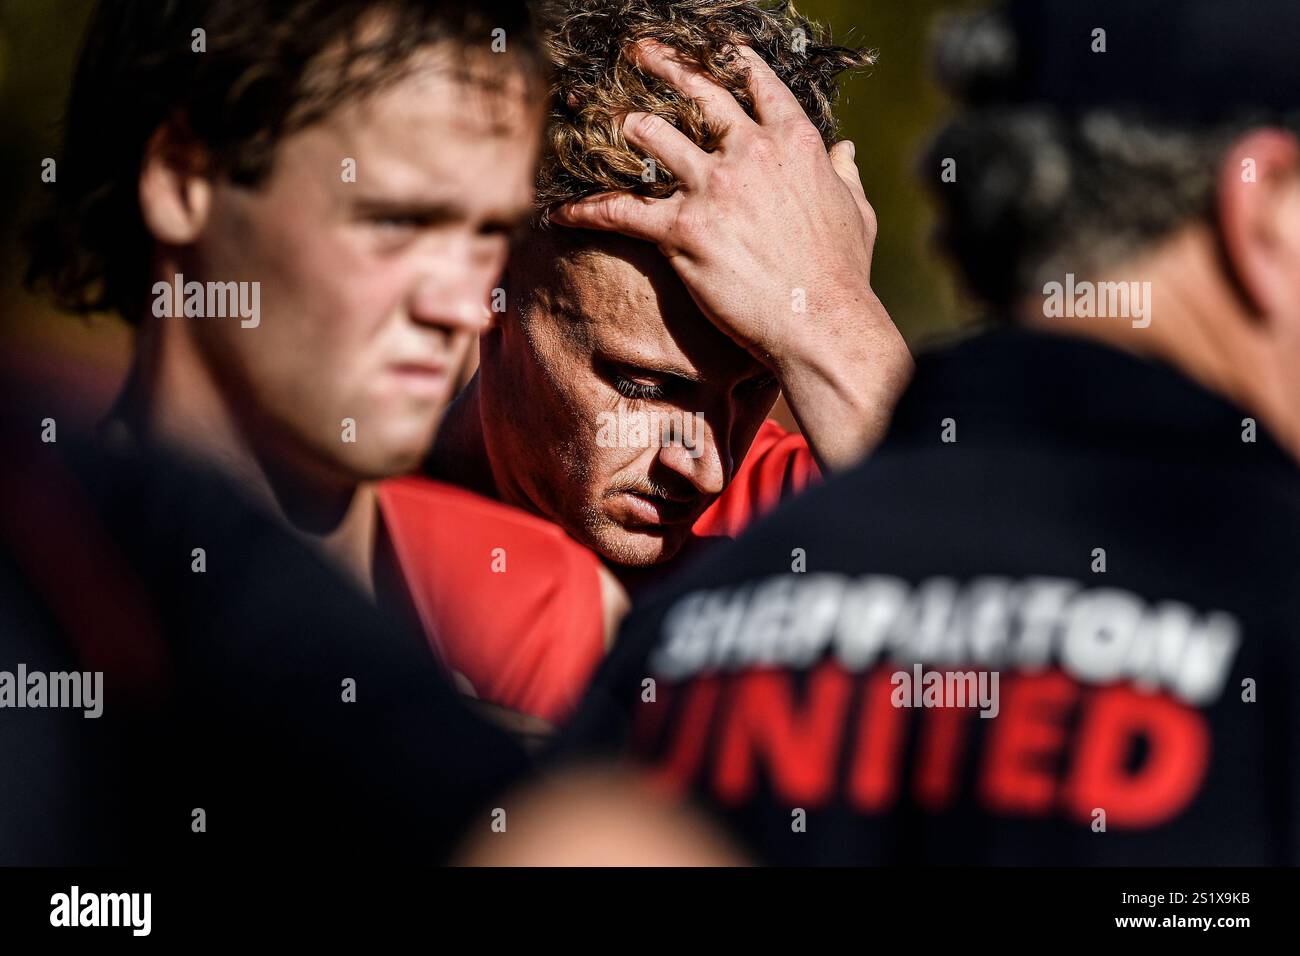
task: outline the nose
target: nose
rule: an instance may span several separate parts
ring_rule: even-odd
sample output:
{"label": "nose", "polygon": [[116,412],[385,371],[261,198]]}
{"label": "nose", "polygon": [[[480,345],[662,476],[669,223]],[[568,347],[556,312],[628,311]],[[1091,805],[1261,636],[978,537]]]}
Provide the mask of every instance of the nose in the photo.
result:
{"label": "nose", "polygon": [[729,451],[729,443],[719,446],[717,434],[729,435],[731,429],[717,430],[704,414],[681,413],[682,423],[674,422],[675,440],[662,442],[656,459],[660,465],[687,480],[700,495],[714,496],[720,494],[725,488],[732,474],[733,461]]}
{"label": "nose", "polygon": [[488,304],[499,270],[472,259],[467,242],[443,247],[438,256],[428,259],[414,285],[409,298],[409,311],[413,320],[421,324],[437,327],[450,334],[467,331],[477,334],[487,325],[490,314]]}

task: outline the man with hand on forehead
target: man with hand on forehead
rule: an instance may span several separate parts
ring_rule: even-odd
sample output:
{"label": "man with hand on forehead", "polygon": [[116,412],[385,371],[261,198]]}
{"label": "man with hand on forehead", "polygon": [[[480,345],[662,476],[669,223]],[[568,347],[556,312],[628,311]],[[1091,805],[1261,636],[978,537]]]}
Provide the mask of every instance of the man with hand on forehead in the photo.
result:
{"label": "man with hand on forehead", "polygon": [[[613,7],[587,0],[551,3],[549,47],[557,74],[537,200],[550,214],[515,245],[507,272],[508,311],[481,336],[481,371],[449,411],[429,465],[434,475],[549,518],[595,552],[634,590],[716,538],[727,538],[824,471],[857,461],[883,433],[893,402],[912,370],[910,354],[870,283],[876,224],[847,142],[835,143],[835,76],[873,61],[870,53],[832,45],[823,32],[784,3],[626,3]],[[766,418],[782,393],[804,433],[794,436]]]}

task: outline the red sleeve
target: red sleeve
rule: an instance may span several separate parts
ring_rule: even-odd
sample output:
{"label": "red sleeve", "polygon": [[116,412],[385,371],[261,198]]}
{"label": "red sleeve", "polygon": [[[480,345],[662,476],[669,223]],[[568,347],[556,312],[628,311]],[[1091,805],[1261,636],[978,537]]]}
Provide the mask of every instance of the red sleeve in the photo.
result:
{"label": "red sleeve", "polygon": [[605,650],[604,619],[597,558],[551,523],[463,490],[418,478],[402,478],[380,485],[381,510],[407,587],[430,642],[447,667],[466,676],[479,698],[556,723],[569,716]]}
{"label": "red sleeve", "polygon": [[800,434],[788,432],[772,420],[766,420],[760,428],[745,458],[729,486],[693,526],[693,533],[700,537],[723,536],[734,537],[753,521],[772,510],[785,499],[799,493],[821,477],[806,440]]}

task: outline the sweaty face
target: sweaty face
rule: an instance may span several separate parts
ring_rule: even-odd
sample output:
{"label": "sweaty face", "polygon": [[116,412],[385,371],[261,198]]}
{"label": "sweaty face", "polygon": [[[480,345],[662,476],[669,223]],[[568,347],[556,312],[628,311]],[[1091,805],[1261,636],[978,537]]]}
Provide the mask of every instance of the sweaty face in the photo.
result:
{"label": "sweaty face", "polygon": [[481,344],[481,399],[485,439],[497,484],[505,498],[560,523],[571,535],[613,562],[641,567],[670,559],[684,543],[694,522],[728,485],[779,393],[774,374],[718,330],[700,312],[664,257],[647,244],[613,235],[533,233],[516,248],[508,273],[509,312],[505,321],[485,335]]}
{"label": "sweaty face", "polygon": [[520,82],[492,92],[456,73],[432,50],[411,74],[281,142],[269,179],[251,189],[225,183],[215,184],[209,223],[184,262],[188,279],[260,282],[261,317],[255,328],[225,319],[190,319],[198,350],[242,418],[252,439],[295,465],[354,479],[385,477],[414,467],[428,447],[504,267],[510,236],[529,209],[541,113]]}

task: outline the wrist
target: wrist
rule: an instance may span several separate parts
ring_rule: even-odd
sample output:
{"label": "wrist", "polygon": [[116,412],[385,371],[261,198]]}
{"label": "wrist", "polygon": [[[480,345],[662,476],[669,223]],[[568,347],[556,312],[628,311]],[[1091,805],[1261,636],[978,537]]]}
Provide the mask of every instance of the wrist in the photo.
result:
{"label": "wrist", "polygon": [[819,316],[801,315],[782,342],[764,348],[767,360],[785,387],[810,377],[841,387],[860,386],[882,380],[909,379],[913,364],[910,352],[880,299],[869,290],[847,306],[823,311]]}

